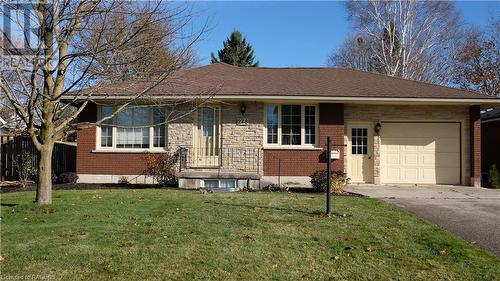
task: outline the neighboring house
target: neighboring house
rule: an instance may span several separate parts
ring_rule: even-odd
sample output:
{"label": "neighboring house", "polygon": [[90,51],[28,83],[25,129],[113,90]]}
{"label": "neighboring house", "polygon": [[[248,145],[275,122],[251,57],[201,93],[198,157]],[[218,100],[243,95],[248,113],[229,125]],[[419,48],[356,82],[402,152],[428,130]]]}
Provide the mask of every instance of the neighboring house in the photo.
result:
{"label": "neighboring house", "polygon": [[498,169],[500,166],[500,107],[495,109],[489,109],[481,114],[482,125],[481,126],[481,136],[482,146],[481,150],[482,154],[482,167],[483,175],[488,175],[489,170],[492,165],[496,164]]}
{"label": "neighboring house", "polygon": [[[179,186],[188,188],[205,187],[262,186],[263,182],[287,182],[308,183],[311,173],[326,168],[326,138],[331,135],[334,149],[339,150],[339,159],[333,161],[333,169],[346,172],[354,183],[442,184],[481,185],[481,108],[500,106],[500,100],[477,94],[472,92],[349,69],[319,68],[245,68],[219,63],[180,72],[173,79],[154,88],[143,103],[152,105],[132,108],[117,116],[106,125],[83,129],[78,132],[77,171],[80,182],[117,182],[122,175],[138,183],[146,180],[141,175],[145,167],[145,153],[161,153],[167,150],[179,154]],[[89,105],[80,116],[80,122],[95,122],[99,116],[109,114],[112,104],[117,104],[144,87],[145,82],[129,81],[104,86],[95,97],[98,104]],[[189,97],[210,98],[208,102],[186,116],[163,125],[140,128],[142,124],[162,124],[164,108],[156,105]],[[170,111],[180,111],[182,104]],[[209,94],[211,89],[218,89],[214,95]]]}

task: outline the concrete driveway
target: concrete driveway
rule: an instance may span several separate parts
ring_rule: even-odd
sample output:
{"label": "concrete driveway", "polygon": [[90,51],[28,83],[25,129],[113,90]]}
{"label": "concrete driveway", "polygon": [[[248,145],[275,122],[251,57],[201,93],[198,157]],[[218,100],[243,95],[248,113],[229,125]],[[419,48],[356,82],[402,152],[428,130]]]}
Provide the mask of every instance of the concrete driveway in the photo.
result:
{"label": "concrete driveway", "polygon": [[500,258],[500,190],[477,188],[462,186],[427,186],[423,185],[415,186],[385,185],[360,185],[352,184],[348,186],[348,191],[383,200],[414,213],[419,216],[461,237],[466,241],[490,252]]}

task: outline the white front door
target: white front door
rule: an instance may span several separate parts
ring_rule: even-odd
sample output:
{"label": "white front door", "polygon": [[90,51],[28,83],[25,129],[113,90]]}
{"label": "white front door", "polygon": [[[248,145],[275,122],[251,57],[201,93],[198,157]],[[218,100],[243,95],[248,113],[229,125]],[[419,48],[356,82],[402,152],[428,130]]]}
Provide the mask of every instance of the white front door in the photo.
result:
{"label": "white front door", "polygon": [[348,175],[352,182],[365,183],[373,183],[373,133],[372,129],[373,125],[369,122],[364,124],[353,124],[348,126],[348,137],[349,137],[347,169]]}
{"label": "white front door", "polygon": [[220,107],[216,106],[207,106],[199,108],[198,113],[197,131],[195,139],[194,155],[198,166],[214,167],[219,165],[220,147]]}

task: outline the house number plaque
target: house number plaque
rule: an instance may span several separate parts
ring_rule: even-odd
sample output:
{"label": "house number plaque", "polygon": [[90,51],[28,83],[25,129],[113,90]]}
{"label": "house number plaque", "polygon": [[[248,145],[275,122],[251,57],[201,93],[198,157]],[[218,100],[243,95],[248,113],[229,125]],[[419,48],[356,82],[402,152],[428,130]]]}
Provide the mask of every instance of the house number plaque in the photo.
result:
{"label": "house number plaque", "polygon": [[237,120],[236,123],[237,126],[247,126],[249,124],[249,120],[246,118],[241,118]]}

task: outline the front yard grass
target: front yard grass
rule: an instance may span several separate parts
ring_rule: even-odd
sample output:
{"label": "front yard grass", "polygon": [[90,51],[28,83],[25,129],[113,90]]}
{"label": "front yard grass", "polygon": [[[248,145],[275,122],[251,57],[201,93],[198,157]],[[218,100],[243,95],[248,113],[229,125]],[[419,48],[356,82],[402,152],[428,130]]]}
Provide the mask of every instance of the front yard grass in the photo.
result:
{"label": "front yard grass", "polygon": [[54,205],[39,207],[32,203],[34,192],[23,192],[1,195],[1,256],[5,259],[0,263],[2,280],[9,276],[43,275],[55,280],[276,280],[500,280],[500,260],[474,247],[431,224],[378,200],[359,197],[335,197],[332,202],[335,213],[330,219],[317,214],[324,210],[324,196],[316,194],[280,193],[225,193],[203,194],[193,191],[156,189],[124,190],[108,190],[54,191]]}

